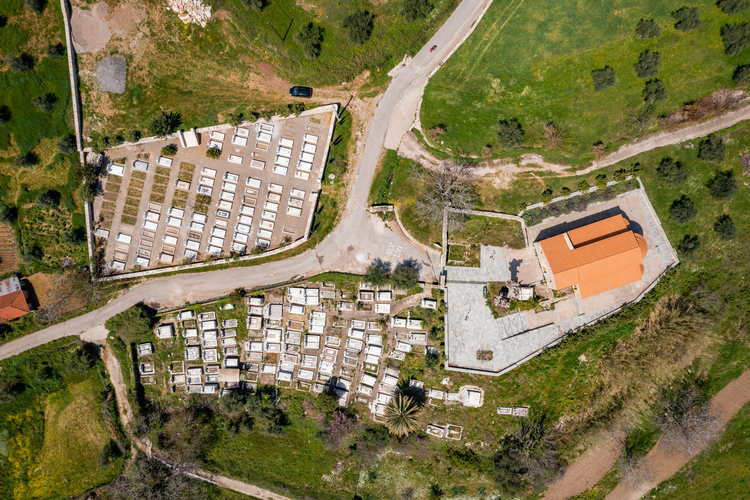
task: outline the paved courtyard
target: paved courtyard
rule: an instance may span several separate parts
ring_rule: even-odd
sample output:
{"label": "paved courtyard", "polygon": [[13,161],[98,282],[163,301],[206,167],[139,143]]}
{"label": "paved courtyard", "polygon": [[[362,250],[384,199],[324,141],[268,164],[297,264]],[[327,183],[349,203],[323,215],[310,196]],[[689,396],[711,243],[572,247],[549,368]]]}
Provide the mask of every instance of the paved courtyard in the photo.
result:
{"label": "paved courtyard", "polygon": [[[189,131],[184,133],[184,141],[174,135],[164,140],[152,139],[108,150],[108,162],[102,182],[105,191],[94,202],[95,235],[106,240],[105,260],[111,273],[205,260],[209,256],[225,256],[278,248],[306,237],[313,219],[335,119],[335,107],[324,106],[292,118],[244,124],[236,128],[228,125],[197,129],[194,139]],[[177,153],[161,157],[162,148],[170,144],[177,145]],[[221,149],[221,156],[217,159],[207,158],[206,152],[209,147]]]}
{"label": "paved courtyard", "polygon": [[[508,249],[485,247],[481,249],[482,268],[468,268],[446,267],[446,301],[448,305],[448,316],[446,324],[447,369],[494,375],[505,373],[537,354],[566,335],[602,318],[630,302],[637,300],[677,258],[644,192],[636,189],[610,201],[590,205],[586,211],[567,214],[528,228],[529,238],[535,250],[525,249],[526,255]],[[522,284],[529,285],[544,282],[545,260],[537,258],[540,254],[538,242],[555,235],[621,213],[631,222],[631,228],[646,239],[649,249],[643,260],[645,270],[643,280],[583,299],[577,292],[555,301],[553,309],[541,312],[527,311],[512,314],[495,319],[486,302],[485,287],[488,281],[507,281],[511,276],[511,268],[517,269],[516,279]],[[478,360],[478,351],[492,351],[491,360]],[[510,266],[514,259],[522,260],[519,266]],[[501,264],[507,263],[505,270]]]}

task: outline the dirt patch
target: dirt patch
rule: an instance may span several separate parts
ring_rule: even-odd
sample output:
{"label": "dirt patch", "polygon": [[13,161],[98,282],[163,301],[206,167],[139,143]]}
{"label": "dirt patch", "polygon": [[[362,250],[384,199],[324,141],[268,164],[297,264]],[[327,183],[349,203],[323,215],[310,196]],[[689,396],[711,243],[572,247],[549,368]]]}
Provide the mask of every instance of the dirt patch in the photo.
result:
{"label": "dirt patch", "polygon": [[4,222],[0,222],[0,274],[3,274],[17,270],[21,262],[21,260],[17,250],[17,244],[14,231],[11,226]]}
{"label": "dirt patch", "polygon": [[127,64],[125,58],[110,56],[104,59],[97,64],[95,72],[99,90],[102,92],[109,92],[118,94],[122,94],[125,90],[127,70]]}
{"label": "dirt patch", "polygon": [[[103,49],[107,44],[111,36],[111,32],[107,23],[102,17],[102,13],[106,18],[106,4],[95,4],[94,8],[96,11],[96,17],[92,11],[80,10],[73,12],[70,23],[71,23],[72,40],[76,51],[82,53],[94,53]],[[98,7],[104,5],[104,8]]]}
{"label": "dirt patch", "polygon": [[220,9],[213,13],[212,17],[211,15],[211,20],[227,20],[231,19],[231,13],[224,9]]}
{"label": "dirt patch", "polygon": [[108,19],[108,23],[113,35],[122,38],[128,38],[131,34],[146,17],[146,13],[140,6],[128,5],[118,5],[112,12]]}

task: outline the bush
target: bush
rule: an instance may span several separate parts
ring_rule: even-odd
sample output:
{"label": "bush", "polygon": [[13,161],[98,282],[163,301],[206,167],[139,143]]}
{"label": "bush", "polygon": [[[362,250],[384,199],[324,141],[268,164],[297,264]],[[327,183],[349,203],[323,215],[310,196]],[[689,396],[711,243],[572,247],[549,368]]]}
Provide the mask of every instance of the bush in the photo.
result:
{"label": "bush", "polygon": [[473,450],[469,448],[465,448],[447,447],[445,450],[445,455],[448,462],[454,467],[466,470],[474,470],[483,471],[485,468],[485,460]]}
{"label": "bush", "polygon": [[305,57],[309,59],[317,58],[320,54],[321,50],[321,45],[323,38],[323,28],[310,22],[302,28],[299,32],[294,35],[294,40],[302,47]]}
{"label": "bush", "polygon": [[675,29],[685,32],[688,32],[699,28],[702,24],[698,9],[694,7],[683,7],[671,13],[671,15],[676,21],[674,25]]}
{"label": "bush", "polygon": [[43,190],[37,195],[36,200],[36,205],[46,208],[58,208],[61,198],[61,196],[59,192],[51,190]]}
{"label": "bush", "polygon": [[553,192],[552,189],[547,188],[549,189],[545,189],[541,194],[540,197],[543,202],[548,203],[552,200],[553,196]]}
{"label": "bush", "polygon": [[316,399],[316,406],[324,413],[328,415],[332,414],[339,406],[339,399],[333,390],[327,390],[318,395]]}
{"label": "bush", "polygon": [[3,106],[0,106],[0,126],[7,124],[10,120],[12,116],[12,115],[11,111],[9,107],[5,105],[1,105]]}
{"label": "bush", "polygon": [[601,190],[601,189],[605,189],[607,184],[607,178],[606,174],[598,174],[595,178],[595,182],[597,187]]}
{"label": "bush", "polygon": [[37,165],[39,160],[38,156],[34,152],[29,152],[25,154],[21,154],[16,157],[14,161],[14,166],[24,168],[28,168]]}
{"label": "bush", "polygon": [[733,79],[736,84],[746,83],[750,81],[750,65],[739,65],[735,70],[733,74]]}
{"label": "bush", "polygon": [[7,17],[4,15],[0,15],[0,28],[5,27],[7,24]]}
{"label": "bush", "polygon": [[659,167],[657,168],[657,172],[662,181],[664,181],[668,186],[675,187],[681,185],[685,180],[687,176],[687,172],[680,162],[675,160],[670,157],[664,157],[661,161]]}
{"label": "bush", "polygon": [[149,132],[154,136],[165,137],[175,131],[181,122],[181,116],[179,113],[172,111],[169,112],[161,111],[161,113],[153,118],[152,119],[148,127]]}
{"label": "bush", "polygon": [[499,122],[498,137],[498,143],[502,146],[508,148],[519,146],[523,143],[524,132],[520,123],[516,118],[508,120],[502,120]]}
{"label": "bush", "polygon": [[653,78],[658,72],[658,68],[660,60],[660,52],[652,52],[647,49],[642,52],[639,56],[639,61],[635,63],[634,68],[640,78]]}
{"label": "bush", "polygon": [[581,180],[577,185],[577,190],[583,193],[584,193],[589,190],[590,186],[588,182],[585,180]]}
{"label": "bush", "polygon": [[10,70],[18,73],[27,71],[31,70],[34,66],[34,58],[29,55],[24,53],[19,56],[15,57],[9,57],[7,60],[8,65]]}
{"label": "bush", "polygon": [[440,358],[439,354],[432,352],[427,352],[425,355],[424,362],[425,368],[430,370],[435,368],[440,365]]}
{"label": "bush", "polygon": [[677,246],[677,250],[682,256],[686,257],[690,257],[696,254],[700,248],[700,238],[696,235],[685,235],[682,239]]}
{"label": "bush", "polygon": [[49,44],[46,50],[47,56],[51,59],[59,59],[66,55],[66,50],[62,43],[58,43],[56,44]]}
{"label": "bush", "polygon": [[351,43],[362,44],[369,39],[374,28],[374,15],[367,11],[359,11],[344,17],[343,26],[346,30],[347,37]]}
{"label": "bush", "polygon": [[49,114],[54,110],[54,104],[56,103],[57,99],[55,95],[51,93],[48,93],[37,96],[32,99],[32,103],[39,109],[43,112]]}
{"label": "bush", "polygon": [[47,0],[25,0],[25,3],[28,8],[34,12],[39,13],[43,12],[47,5]]}
{"label": "bush", "polygon": [[615,85],[615,72],[610,66],[606,66],[601,69],[593,70],[591,73],[595,91],[599,92],[604,90]]}
{"label": "bush", "polygon": [[15,206],[5,205],[0,205],[0,222],[6,222],[11,223],[16,221],[18,216],[18,211]]}
{"label": "bush", "polygon": [[105,322],[105,327],[111,332],[127,343],[139,340],[143,335],[151,332],[153,327],[156,323],[155,311],[152,309],[142,304],[138,304],[111,318]]}
{"label": "bush", "polygon": [[58,142],[57,147],[60,153],[67,155],[77,152],[77,146],[76,139],[74,135],[69,135],[64,137]]}
{"label": "bush", "polygon": [[707,184],[710,194],[717,199],[727,199],[733,197],[737,189],[737,183],[732,174],[731,170],[717,172],[715,175]]}
{"label": "bush", "polygon": [[712,135],[700,142],[699,147],[698,158],[704,161],[707,161],[715,163],[722,163],[725,158],[725,146],[721,137]]}
{"label": "bush", "polygon": [[733,240],[736,236],[737,230],[735,225],[733,221],[729,215],[725,214],[718,218],[714,225],[714,230],[721,240]]}
{"label": "bush", "polygon": [[259,12],[263,10],[266,6],[267,5],[266,0],[243,0],[244,3],[253,10]]}
{"label": "bush", "polygon": [[664,101],[667,99],[667,93],[664,84],[658,79],[651,79],[646,82],[643,91],[643,100],[648,104]]}
{"label": "bush", "polygon": [[401,12],[407,22],[412,22],[416,20],[425,18],[435,6],[428,0],[404,0],[401,8]]}
{"label": "bush", "polygon": [[740,13],[747,9],[750,4],[750,0],[718,0],[716,4],[723,12],[729,15],[735,15]]}
{"label": "bush", "polygon": [[694,204],[685,194],[679,199],[674,201],[669,208],[669,215],[674,221],[680,224],[686,223],[697,215],[697,210]]}
{"label": "bush", "polygon": [[161,155],[164,156],[172,156],[176,154],[178,149],[176,145],[174,144],[169,144],[161,148]]}
{"label": "bush", "polygon": [[658,37],[660,34],[660,28],[653,19],[647,20],[641,18],[637,24],[635,31],[637,36],[644,39],[648,39]]}
{"label": "bush", "polygon": [[23,258],[25,262],[31,264],[39,261],[43,258],[44,254],[42,250],[39,246],[35,245],[27,245],[24,249],[24,253]]}
{"label": "bush", "polygon": [[86,232],[84,228],[75,228],[64,234],[63,239],[64,241],[72,246],[76,247],[82,245],[86,240]]}
{"label": "bush", "polygon": [[746,23],[739,23],[741,24],[726,25],[721,28],[721,34],[725,47],[725,53],[731,56],[739,53],[750,44],[750,25]]}
{"label": "bush", "polygon": [[229,112],[228,119],[229,123],[234,127],[238,127],[245,119],[245,114],[239,111],[235,111],[230,113]]}
{"label": "bush", "polygon": [[141,136],[141,132],[138,130],[132,129],[134,130],[129,130],[124,133],[124,137],[125,141],[132,143],[138,142],[140,140]]}
{"label": "bush", "polygon": [[206,150],[206,156],[209,158],[215,159],[219,159],[221,155],[221,150],[215,147],[211,147]]}

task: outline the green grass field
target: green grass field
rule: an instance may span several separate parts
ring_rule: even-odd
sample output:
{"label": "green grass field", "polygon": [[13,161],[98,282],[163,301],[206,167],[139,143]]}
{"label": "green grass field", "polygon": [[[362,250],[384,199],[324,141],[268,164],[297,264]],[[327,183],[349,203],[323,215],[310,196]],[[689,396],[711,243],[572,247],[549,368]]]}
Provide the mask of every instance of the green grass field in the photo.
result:
{"label": "green grass field", "polygon": [[122,445],[113,405],[109,404],[108,414],[103,413],[106,384],[106,373],[100,361],[90,366],[77,364],[74,360],[82,348],[75,338],[65,338],[0,362],[4,376],[0,386],[3,403],[0,407],[0,497],[11,499],[60,499],[72,497],[110,481],[118,475],[123,462],[122,456],[100,464],[100,454],[109,440],[119,440]]}
{"label": "green grass field", "polygon": [[[524,143],[517,151],[537,150],[571,163],[593,159],[593,143],[601,140],[609,150],[633,137],[627,113],[628,106],[638,108],[643,104],[642,92],[645,80],[638,78],[633,66],[644,49],[660,52],[661,60],[657,77],[666,85],[668,99],[656,105],[655,114],[667,113],[723,87],[734,87],[731,77],[735,67],[750,62],[750,53],[747,49],[732,57],[725,55],[719,28],[728,23],[748,22],[750,11],[734,16],[725,15],[712,0],[699,0],[690,4],[698,7],[703,23],[699,29],[687,33],[675,30],[670,12],[685,5],[681,0],[668,0],[656,3],[643,0],[602,2],[591,0],[572,2],[505,0],[493,3],[473,34],[430,81],[425,92],[421,113],[422,126],[426,130],[441,123],[447,129],[436,144],[455,153],[480,155],[485,145],[492,145],[495,156],[517,152],[502,150],[497,144],[498,121],[517,118],[526,133]],[[616,85],[600,92],[594,92],[591,71],[609,65],[616,71]],[[558,151],[544,151],[544,126],[549,121],[564,130],[564,146]],[[648,40],[637,38],[633,29],[640,18],[653,18],[661,28],[661,37]]]}
{"label": "green grass field", "polygon": [[[143,130],[153,116],[162,109],[178,111],[182,116],[184,127],[213,125],[232,110],[249,111],[274,110],[292,100],[286,94],[287,89],[269,88],[277,85],[276,75],[295,85],[325,86],[349,83],[366,69],[371,72],[370,84],[381,85],[387,78],[386,73],[401,60],[405,53],[415,52],[442,23],[458,2],[454,0],[435,0],[435,7],[426,19],[407,24],[400,13],[401,1],[384,2],[323,0],[313,3],[299,3],[292,0],[273,0],[260,12],[254,11],[242,0],[212,0],[208,2],[216,15],[204,28],[194,24],[184,25],[174,13],[165,11],[161,0],[145,0],[149,13],[139,29],[146,34],[132,46],[113,37],[103,52],[80,55],[82,69],[92,71],[104,55],[124,56],[129,64],[125,94],[99,94],[93,77],[83,77],[81,91],[89,97],[83,102],[86,116],[97,114],[97,119],[86,122],[93,131],[112,134],[135,128]],[[370,39],[361,45],[349,43],[341,23],[346,16],[361,9],[375,14],[374,28]],[[320,57],[308,60],[294,37],[310,21],[324,29]]]}

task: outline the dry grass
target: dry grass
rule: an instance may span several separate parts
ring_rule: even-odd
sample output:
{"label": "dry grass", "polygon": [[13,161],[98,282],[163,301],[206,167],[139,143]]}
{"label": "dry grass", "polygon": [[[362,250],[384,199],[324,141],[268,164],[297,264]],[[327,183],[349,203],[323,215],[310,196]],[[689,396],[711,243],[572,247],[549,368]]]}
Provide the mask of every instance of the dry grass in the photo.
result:
{"label": "dry grass", "polygon": [[147,176],[146,172],[138,171],[133,170],[131,174],[131,179],[145,180]]}
{"label": "dry grass", "polygon": [[158,203],[163,203],[165,199],[165,196],[161,194],[154,194],[156,193],[152,194],[151,195],[149,199],[151,202]]}
{"label": "dry grass", "polygon": [[137,198],[127,197],[125,201],[125,205],[135,206],[136,207],[140,206],[140,197]]}

